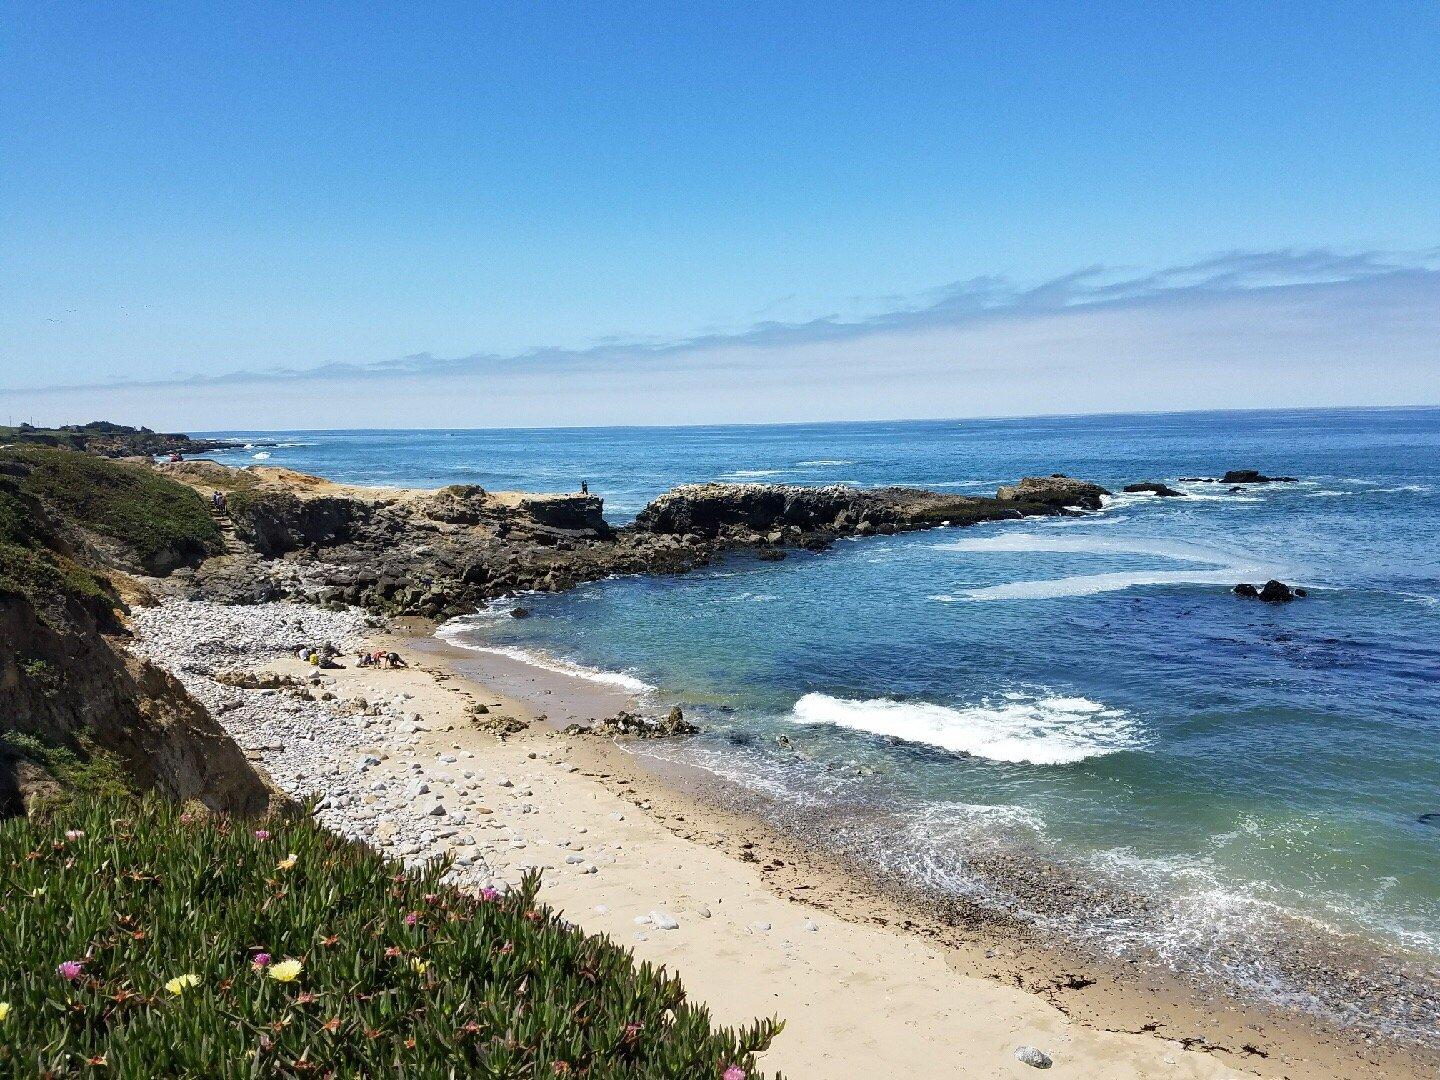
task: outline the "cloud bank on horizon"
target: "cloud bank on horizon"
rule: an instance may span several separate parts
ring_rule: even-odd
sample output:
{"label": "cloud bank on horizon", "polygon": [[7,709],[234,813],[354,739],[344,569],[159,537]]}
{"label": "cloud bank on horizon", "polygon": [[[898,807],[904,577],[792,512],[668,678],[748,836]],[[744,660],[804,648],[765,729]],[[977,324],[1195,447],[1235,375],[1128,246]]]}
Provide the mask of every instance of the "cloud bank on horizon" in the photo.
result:
{"label": "cloud bank on horizon", "polygon": [[1093,266],[1026,288],[994,276],[956,282],[911,299],[890,298],[886,310],[864,318],[759,323],[738,333],[701,335],[669,341],[609,341],[586,348],[539,347],[516,353],[440,358],[425,353],[377,363],[330,363],[308,368],[229,372],[158,381],[0,389],[0,407],[13,418],[56,424],[96,418],[194,430],[350,427],[463,427],[811,421],[1344,405],[1440,404],[1440,248],[1400,254],[1319,249],[1235,252],[1158,270],[1125,273]]}

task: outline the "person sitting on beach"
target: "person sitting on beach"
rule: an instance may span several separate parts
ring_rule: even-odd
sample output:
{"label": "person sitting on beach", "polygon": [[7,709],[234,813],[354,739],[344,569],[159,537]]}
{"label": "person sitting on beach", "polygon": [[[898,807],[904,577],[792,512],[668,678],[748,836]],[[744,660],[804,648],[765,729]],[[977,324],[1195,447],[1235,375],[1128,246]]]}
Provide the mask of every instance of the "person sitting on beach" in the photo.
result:
{"label": "person sitting on beach", "polygon": [[357,654],[357,667],[369,667],[373,665],[373,656],[369,653],[363,651]]}
{"label": "person sitting on beach", "polygon": [[392,668],[404,668],[408,666],[404,660],[396,652],[390,651],[387,655],[386,659]]}

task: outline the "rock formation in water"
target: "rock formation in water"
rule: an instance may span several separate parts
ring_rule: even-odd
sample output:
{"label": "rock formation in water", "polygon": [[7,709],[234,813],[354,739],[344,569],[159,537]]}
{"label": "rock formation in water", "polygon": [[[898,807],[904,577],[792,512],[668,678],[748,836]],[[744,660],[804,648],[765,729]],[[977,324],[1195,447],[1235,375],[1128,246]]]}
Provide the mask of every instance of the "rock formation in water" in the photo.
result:
{"label": "rock formation in water", "polygon": [[1161,482],[1147,481],[1125,485],[1122,490],[1126,493],[1145,493],[1163,497],[1186,497],[1184,492],[1174,489]]}
{"label": "rock formation in water", "polygon": [[1267,476],[1255,469],[1229,470],[1221,477],[1182,477],[1181,482],[1207,482],[1234,485],[1267,484],[1272,483],[1297,483],[1299,478],[1291,476]]}

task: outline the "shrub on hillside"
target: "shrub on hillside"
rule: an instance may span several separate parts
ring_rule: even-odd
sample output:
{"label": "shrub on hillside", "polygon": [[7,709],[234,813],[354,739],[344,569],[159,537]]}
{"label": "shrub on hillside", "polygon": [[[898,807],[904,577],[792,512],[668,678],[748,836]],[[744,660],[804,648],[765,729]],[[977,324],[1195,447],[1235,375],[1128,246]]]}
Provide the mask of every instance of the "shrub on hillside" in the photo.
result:
{"label": "shrub on hillside", "polygon": [[153,800],[91,799],[43,818],[13,819],[0,830],[0,1072],[11,1075],[241,1077],[356,1076],[526,1078],[574,1077],[698,1080],[756,1076],[753,1059],[781,1026],[766,1020],[740,1031],[714,1028],[706,1009],[689,1003],[678,981],[603,938],[586,936],[537,903],[534,876],[512,894],[472,896],[441,884],[442,865],[411,873],[302,819],[262,829]]}
{"label": "shrub on hillside", "polygon": [[195,491],[142,464],[126,463],[55,448],[28,447],[0,450],[0,465],[7,474],[18,476],[19,491],[36,498],[60,518],[117,543],[138,565],[153,573],[165,573],[179,565],[190,563],[222,549],[219,530],[203,501]]}

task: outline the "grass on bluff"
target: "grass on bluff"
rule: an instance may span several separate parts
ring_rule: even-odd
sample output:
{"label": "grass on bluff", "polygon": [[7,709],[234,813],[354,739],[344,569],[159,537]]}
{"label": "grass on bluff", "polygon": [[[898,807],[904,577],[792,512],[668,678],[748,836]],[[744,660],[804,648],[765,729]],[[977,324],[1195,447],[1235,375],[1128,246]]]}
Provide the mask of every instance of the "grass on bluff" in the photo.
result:
{"label": "grass on bluff", "polygon": [[55,551],[56,541],[34,500],[15,491],[11,478],[0,477],[0,595],[17,594],[32,604],[45,622],[56,627],[66,624],[66,606],[72,602],[93,611],[107,610],[115,599],[108,582]]}
{"label": "grass on bluff", "polygon": [[268,834],[247,824],[188,811],[156,799],[84,799],[56,812],[0,825],[0,1074],[139,1078],[353,1076],[524,1078],[582,1077],[687,1080],[757,1077],[753,1054],[765,1048],[781,1025],[766,1020],[739,1031],[714,1027],[706,1010],[688,1002],[678,981],[607,940],[568,927],[535,899],[538,878],[506,896],[470,896],[440,883],[442,865],[411,873],[304,820],[271,823]]}
{"label": "grass on bluff", "polygon": [[19,481],[19,490],[38,498],[60,516],[120,544],[149,569],[170,569],[160,565],[175,556],[188,559],[216,552],[223,547],[219,530],[199,494],[144,465],[111,460],[60,449],[33,447],[13,447],[0,451],[0,466],[11,464],[26,474]]}

